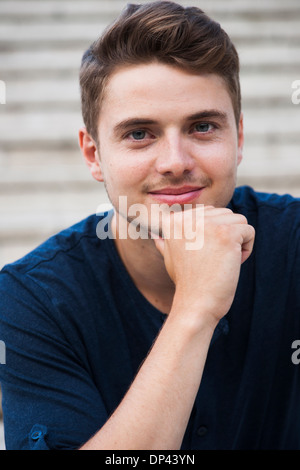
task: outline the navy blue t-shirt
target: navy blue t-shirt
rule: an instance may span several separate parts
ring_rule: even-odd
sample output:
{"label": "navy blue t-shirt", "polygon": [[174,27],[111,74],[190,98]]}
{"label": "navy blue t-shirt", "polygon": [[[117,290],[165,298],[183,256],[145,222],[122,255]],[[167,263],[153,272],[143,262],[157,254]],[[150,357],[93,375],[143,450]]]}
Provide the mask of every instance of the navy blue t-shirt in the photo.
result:
{"label": "navy blue t-shirt", "polygon": [[[100,240],[95,233],[100,216],[93,215],[51,238],[22,259],[3,268],[0,274],[0,339],[6,346],[6,363],[0,365],[6,445],[8,449],[77,449],[98,431],[121,401],[167,317],[149,303],[135,287],[119,257],[112,239]],[[229,207],[235,212],[244,214],[257,231],[253,253],[243,265],[233,305],[226,316],[218,324],[210,346],[203,376],[182,445],[182,449],[300,449],[300,354],[293,348],[300,337],[300,200],[291,197],[256,193],[249,187],[237,188]]]}

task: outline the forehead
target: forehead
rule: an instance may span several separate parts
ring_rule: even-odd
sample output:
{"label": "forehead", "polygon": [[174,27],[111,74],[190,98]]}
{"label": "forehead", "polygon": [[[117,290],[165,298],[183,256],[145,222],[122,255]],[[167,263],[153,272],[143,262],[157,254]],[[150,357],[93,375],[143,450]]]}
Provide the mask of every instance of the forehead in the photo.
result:
{"label": "forehead", "polygon": [[218,109],[222,112],[234,117],[232,102],[225,82],[220,76],[213,74],[196,74],[168,65],[157,63],[126,66],[117,69],[110,77],[106,85],[101,106],[100,120],[108,116],[112,119],[126,118],[129,113],[153,116],[158,116],[171,118],[175,114],[186,113],[187,109],[190,114],[196,113],[204,109]]}

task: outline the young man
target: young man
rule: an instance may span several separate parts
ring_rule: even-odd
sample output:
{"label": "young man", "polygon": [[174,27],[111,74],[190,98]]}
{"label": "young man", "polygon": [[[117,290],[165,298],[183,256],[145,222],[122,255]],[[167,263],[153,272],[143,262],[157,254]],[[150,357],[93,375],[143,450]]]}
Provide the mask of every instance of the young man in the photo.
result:
{"label": "young man", "polygon": [[0,337],[6,344],[6,364],[0,367],[7,449],[191,449],[300,448],[299,375],[294,347],[300,334],[299,259],[300,201],[291,197],[255,193],[249,186],[235,189],[237,167],[242,158],[243,128],[240,99],[238,55],[227,34],[198,8],[184,8],[171,2],[155,2],[141,6],[130,5],[121,16],[84,55],[81,70],[82,109],[85,125],[79,132],[80,147],[93,177],[104,183],[114,210],[101,216],[94,215],[53,237],[21,260],[3,269],[0,278],[1,304]]}

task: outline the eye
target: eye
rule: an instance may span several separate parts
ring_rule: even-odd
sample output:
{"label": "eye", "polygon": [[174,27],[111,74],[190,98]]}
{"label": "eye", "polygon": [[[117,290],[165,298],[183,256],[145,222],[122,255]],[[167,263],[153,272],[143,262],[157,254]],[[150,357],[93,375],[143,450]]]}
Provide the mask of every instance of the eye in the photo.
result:
{"label": "eye", "polygon": [[200,133],[204,133],[208,132],[214,128],[214,125],[209,123],[199,123],[194,126],[195,131]]}
{"label": "eye", "polygon": [[152,142],[155,138],[155,136],[153,133],[146,129],[136,129],[129,132],[124,136],[125,140],[127,140],[128,143],[136,146],[139,145],[139,149],[141,145],[145,146]]}
{"label": "eye", "polygon": [[147,132],[143,130],[135,130],[130,133],[129,136],[130,137],[134,140],[141,140],[145,139]]}

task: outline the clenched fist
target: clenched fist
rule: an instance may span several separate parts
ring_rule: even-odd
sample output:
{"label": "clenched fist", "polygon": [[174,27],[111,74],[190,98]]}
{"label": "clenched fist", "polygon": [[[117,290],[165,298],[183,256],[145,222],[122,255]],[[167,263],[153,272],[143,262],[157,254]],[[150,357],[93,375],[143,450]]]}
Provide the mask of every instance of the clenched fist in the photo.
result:
{"label": "clenched fist", "polygon": [[[228,311],[232,303],[236,290],[240,272],[240,266],[251,254],[253,247],[255,235],[254,229],[243,215],[233,213],[229,208],[216,208],[212,206],[203,206],[198,208],[177,212],[170,212],[162,220],[162,233],[169,232],[171,237],[155,240],[156,246],[164,258],[165,265],[169,275],[176,287],[173,305],[178,306],[180,311],[191,311],[193,315],[205,316],[213,324],[219,321]],[[187,239],[185,227],[193,227],[193,231],[197,240],[204,240],[197,249],[188,249],[190,240]],[[202,223],[195,222],[202,217]],[[176,237],[171,235],[176,233]]]}

